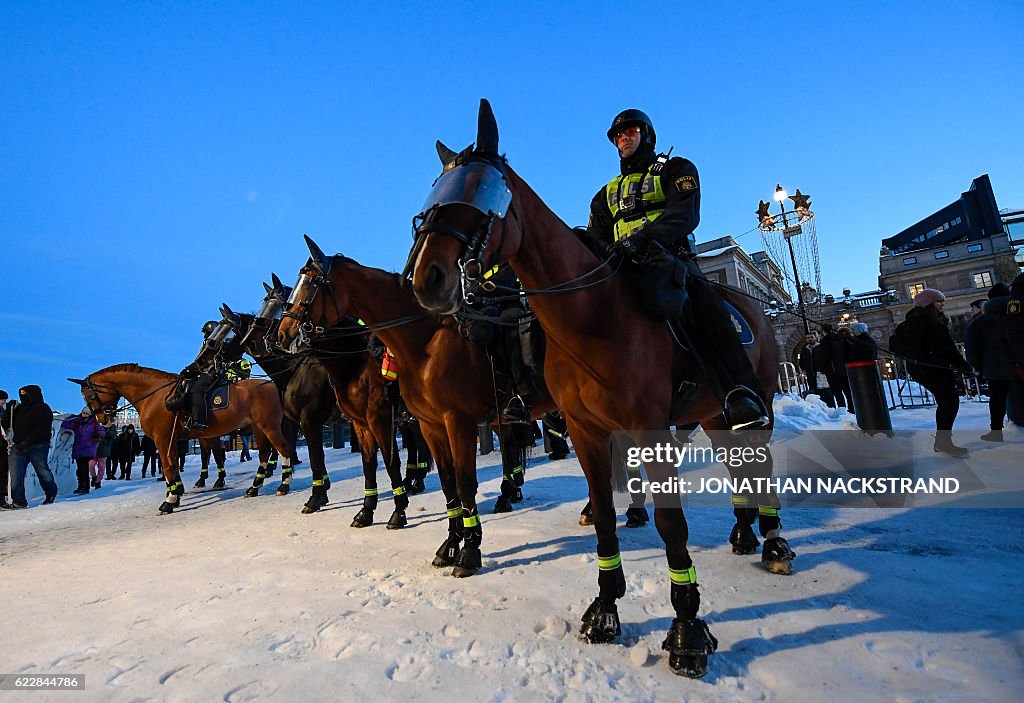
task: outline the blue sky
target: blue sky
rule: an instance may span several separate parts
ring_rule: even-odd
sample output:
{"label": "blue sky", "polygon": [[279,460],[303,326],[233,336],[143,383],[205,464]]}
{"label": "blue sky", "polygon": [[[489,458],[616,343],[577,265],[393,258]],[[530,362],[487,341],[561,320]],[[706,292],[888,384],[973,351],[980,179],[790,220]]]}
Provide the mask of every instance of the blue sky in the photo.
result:
{"label": "blue sky", "polygon": [[[584,224],[591,196],[616,172],[617,159],[604,134],[613,115],[625,107],[643,108],[656,122],[660,146],[690,158],[700,168],[703,205],[698,241],[751,231],[758,199],[770,197],[776,183],[812,194],[826,292],[875,288],[879,242],[957,198],[976,175],[990,173],[1000,207],[1024,207],[1024,90],[1024,4],[1011,2],[806,4],[698,3],[334,3],[0,2],[0,330],[0,389],[38,382],[54,406],[74,410],[82,404],[76,388],[63,379],[129,360],[173,371],[191,361],[201,341],[200,327],[224,301],[237,310],[255,309],[272,270],[290,283],[307,255],[301,234],[371,265],[401,269],[410,243],[410,225],[439,169],[434,139],[459,149],[473,140],[478,99],[490,98],[510,162],[569,224]],[[755,231],[739,240],[750,251],[762,248]]]}

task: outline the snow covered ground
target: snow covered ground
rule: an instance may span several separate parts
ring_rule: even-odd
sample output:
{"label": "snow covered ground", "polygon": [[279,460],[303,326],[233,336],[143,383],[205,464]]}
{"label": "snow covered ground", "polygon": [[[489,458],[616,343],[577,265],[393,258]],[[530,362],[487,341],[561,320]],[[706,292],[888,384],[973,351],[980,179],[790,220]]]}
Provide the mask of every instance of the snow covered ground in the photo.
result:
{"label": "snow covered ground", "polygon": [[[26,510],[0,512],[0,673],[84,673],[87,689],[74,693],[0,691],[2,701],[408,700],[527,701],[829,700],[838,701],[1020,701],[1024,690],[1024,608],[1019,590],[1024,580],[1024,513],[1008,510],[790,510],[784,513],[785,533],[798,554],[792,577],[771,576],[757,567],[757,557],[734,557],[725,543],[733,520],[729,508],[688,510],[692,547],[703,595],[702,614],[721,643],[705,680],[688,680],[671,675],[660,645],[673,615],[661,542],[653,526],[619,532],[629,591],[619,605],[624,631],[618,644],[591,647],[575,639],[581,615],[596,593],[593,531],[576,525],[587,487],[575,460],[535,459],[528,472],[524,502],[511,514],[491,515],[500,477],[495,454],[480,459],[485,568],[474,578],[457,580],[429,565],[447,524],[436,474],[428,476],[428,492],[413,498],[407,530],[385,531],[391,505],[383,500],[374,527],[358,530],[348,526],[361,501],[362,482],[358,459],[346,449],[328,451],[332,503],[318,515],[299,514],[311,482],[307,463],[300,466],[292,495],[275,498],[276,475],[260,498],[242,499],[254,468],[229,454],[229,491],[188,493],[174,516],[155,517],[164,487],[151,479],[105,482],[101,491]],[[849,429],[852,416],[788,396],[776,399],[780,427]],[[992,447],[976,438],[987,429],[986,405],[964,403],[955,434],[981,463]],[[894,412],[897,429],[931,428],[932,409]],[[1014,429],[1006,437],[1024,451],[1024,432]],[[196,479],[196,457],[189,457],[186,486]],[[1004,471],[1022,472],[1022,461]]]}

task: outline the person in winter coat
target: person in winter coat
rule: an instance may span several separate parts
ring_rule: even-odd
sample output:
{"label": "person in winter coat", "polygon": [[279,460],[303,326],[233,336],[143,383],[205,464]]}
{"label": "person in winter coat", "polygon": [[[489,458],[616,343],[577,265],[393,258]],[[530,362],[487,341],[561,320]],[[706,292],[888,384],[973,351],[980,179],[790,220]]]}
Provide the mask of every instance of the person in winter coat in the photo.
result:
{"label": "person in winter coat", "polygon": [[93,481],[93,488],[98,488],[102,478],[104,477],[108,480],[113,480],[116,472],[116,459],[114,456],[114,446],[116,443],[118,435],[116,426],[112,421],[105,426],[105,434],[98,445],[96,459],[96,469],[98,474]]}
{"label": "person in winter coat", "polygon": [[851,394],[845,366],[846,362],[846,345],[830,324],[826,323],[821,326],[824,335],[814,353],[814,362],[816,370],[824,373],[836,404],[852,410]]}
{"label": "person in winter coat", "polygon": [[878,344],[869,333],[867,323],[857,322],[850,326],[851,336],[845,340],[847,345],[846,356],[846,362],[858,362],[875,361],[878,357]]}
{"label": "person in winter coat", "polygon": [[1003,421],[1005,416],[1010,384],[1018,378],[1011,354],[1006,332],[1007,307],[1010,301],[1010,288],[1004,284],[998,282],[990,291],[982,314],[972,319],[965,329],[965,349],[968,362],[987,379],[989,393],[990,431],[980,437],[985,441],[1003,442]]}
{"label": "person in winter coat", "polygon": [[[8,444],[6,431],[0,426],[0,509],[8,509],[10,505],[7,500],[8,494],[9,479],[8,456]],[[0,389],[0,416],[4,411],[9,397],[6,391]]]}
{"label": "person in winter coat", "polygon": [[141,443],[138,435],[135,433],[133,424],[126,425],[121,435],[115,443],[115,452],[120,471],[119,480],[130,480],[132,465],[135,459],[141,451]]}
{"label": "person in winter coat", "polygon": [[814,366],[813,354],[818,342],[818,336],[816,331],[812,331],[805,337],[805,344],[801,350],[799,356],[799,365],[807,380],[808,390],[808,394],[819,394],[819,390],[817,380],[817,373]]}
{"label": "person in winter coat", "polygon": [[42,391],[38,385],[28,385],[19,389],[19,401],[8,401],[0,420],[0,424],[12,445],[9,452],[12,460],[10,508],[19,509],[28,507],[24,484],[28,463],[32,464],[45,495],[44,504],[52,504],[55,500],[58,488],[48,464],[48,457],[52,432],[53,412],[43,399]]}
{"label": "person in winter coat", "polygon": [[952,428],[959,409],[959,397],[953,371],[958,370],[968,374],[972,373],[971,367],[961,355],[949,332],[949,319],[943,311],[946,296],[939,290],[926,288],[914,297],[915,307],[906,313],[906,328],[901,334],[908,359],[907,368],[911,377],[930,392],[936,400],[936,434],[934,450],[961,458],[968,453],[967,449],[954,444],[952,440]]}
{"label": "person in winter coat", "polygon": [[156,445],[153,439],[148,435],[143,435],[140,441],[140,445],[144,461],[142,469],[142,476],[144,479],[147,475],[147,467],[149,467],[153,476],[158,476],[158,454]]}
{"label": "person in winter coat", "polygon": [[85,407],[78,416],[64,420],[61,425],[61,430],[71,432],[74,436],[72,451],[72,458],[76,463],[76,475],[78,483],[78,487],[73,493],[77,495],[87,494],[90,490],[90,469],[94,469],[98,450],[98,445],[105,435],[106,430],[95,418],[89,408]]}

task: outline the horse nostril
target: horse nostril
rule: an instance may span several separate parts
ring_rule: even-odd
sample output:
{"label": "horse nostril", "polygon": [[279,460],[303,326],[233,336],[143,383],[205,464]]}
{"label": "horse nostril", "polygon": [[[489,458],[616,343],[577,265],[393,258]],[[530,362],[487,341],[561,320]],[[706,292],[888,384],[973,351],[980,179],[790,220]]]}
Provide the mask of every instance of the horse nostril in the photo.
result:
{"label": "horse nostril", "polygon": [[426,289],[435,291],[440,288],[444,280],[444,274],[441,268],[435,264],[432,264],[428,270],[426,278]]}

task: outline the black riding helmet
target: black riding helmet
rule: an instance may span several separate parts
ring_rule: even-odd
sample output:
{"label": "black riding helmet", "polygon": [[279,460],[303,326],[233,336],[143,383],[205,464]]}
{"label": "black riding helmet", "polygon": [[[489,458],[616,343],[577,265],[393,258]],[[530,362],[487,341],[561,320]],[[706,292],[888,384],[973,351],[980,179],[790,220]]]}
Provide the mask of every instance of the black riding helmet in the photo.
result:
{"label": "black riding helmet", "polygon": [[209,320],[203,325],[202,330],[204,337],[208,337],[213,331],[217,327],[218,323],[213,320]]}
{"label": "black riding helmet", "polygon": [[635,125],[640,126],[641,132],[641,143],[647,143],[653,148],[656,144],[656,133],[653,123],[646,113],[637,109],[625,109],[616,116],[607,132],[607,138],[615,145],[615,134],[624,127]]}

